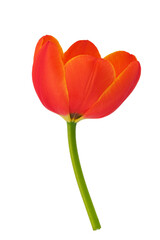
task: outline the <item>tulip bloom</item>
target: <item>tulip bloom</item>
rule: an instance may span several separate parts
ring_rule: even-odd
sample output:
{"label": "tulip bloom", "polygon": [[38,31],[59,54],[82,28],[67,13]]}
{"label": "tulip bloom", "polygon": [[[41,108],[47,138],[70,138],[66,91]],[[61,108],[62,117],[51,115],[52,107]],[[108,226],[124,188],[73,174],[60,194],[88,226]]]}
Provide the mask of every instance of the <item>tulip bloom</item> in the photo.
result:
{"label": "tulip bloom", "polygon": [[86,185],[80,164],[78,154],[75,135],[76,123],[81,120],[87,118],[99,118],[107,116],[117,109],[129,95],[135,87],[139,79],[141,70],[140,65],[135,56],[123,51],[117,51],[103,58],[102,59],[99,52],[94,44],[87,40],[75,42],[64,54],[59,42],[53,37],[48,35],[41,38],[38,42],[35,50],[33,68],[32,72],[34,88],[40,100],[45,107],[51,111],[61,115],[67,122],[69,146],[73,166],[78,185],[88,214],[93,228],[95,230],[100,228],[100,224],[91,199]]}

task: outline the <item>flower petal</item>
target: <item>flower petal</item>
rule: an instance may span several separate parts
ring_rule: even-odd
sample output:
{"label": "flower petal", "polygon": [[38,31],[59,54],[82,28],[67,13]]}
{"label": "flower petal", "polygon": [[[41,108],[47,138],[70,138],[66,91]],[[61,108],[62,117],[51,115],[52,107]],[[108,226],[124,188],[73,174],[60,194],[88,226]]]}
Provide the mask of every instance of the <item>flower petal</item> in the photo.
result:
{"label": "flower petal", "polygon": [[37,44],[35,50],[34,57],[35,59],[35,57],[44,44],[49,41],[50,42],[54,43],[57,47],[59,51],[59,52],[63,57],[63,51],[57,39],[53,37],[50,35],[46,35],[41,38],[39,40]]}
{"label": "flower petal", "polygon": [[79,55],[89,55],[99,58],[101,57],[98,50],[95,45],[91,42],[87,40],[82,40],[75,42],[64,54],[64,63],[65,63],[71,59],[72,58]]}
{"label": "flower petal", "polygon": [[118,51],[116,52],[115,52],[111,54],[110,54],[103,59],[105,59],[109,61],[113,64],[114,67],[116,72],[116,76],[118,76],[132,61],[136,61],[136,57],[134,55],[127,53],[129,52],[122,51]]}
{"label": "flower petal", "polygon": [[76,114],[81,115],[85,112],[92,106],[95,101],[97,101],[100,96],[109,85],[114,81],[115,77],[115,73],[112,65],[106,60],[87,55],[81,55],[71,59],[70,61],[66,63],[65,67],[67,87],[68,89],[69,98],[70,114],[72,115]]}
{"label": "flower petal", "polygon": [[33,77],[33,83],[38,96],[45,107],[54,112],[61,115],[67,115],[69,112],[68,91],[67,90],[65,76],[64,66],[59,49],[59,48],[56,43],[50,42],[52,41],[47,41],[41,48],[38,52],[34,60],[32,75]]}
{"label": "flower petal", "polygon": [[101,96],[95,104],[84,114],[84,118],[100,118],[106,116],[110,114],[117,109],[133,90],[137,83],[139,79],[141,70],[140,65],[138,61],[134,61],[129,64],[129,65],[118,77],[106,90]]}

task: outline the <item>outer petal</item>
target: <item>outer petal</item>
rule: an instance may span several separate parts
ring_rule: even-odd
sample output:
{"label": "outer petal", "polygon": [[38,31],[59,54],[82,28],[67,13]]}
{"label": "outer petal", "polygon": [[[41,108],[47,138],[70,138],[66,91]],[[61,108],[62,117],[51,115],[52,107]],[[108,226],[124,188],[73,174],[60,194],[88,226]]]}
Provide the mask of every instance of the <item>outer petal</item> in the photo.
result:
{"label": "outer petal", "polygon": [[63,51],[57,39],[53,37],[50,35],[45,35],[47,36],[42,36],[44,37],[40,38],[36,46],[34,56],[34,60],[35,58],[35,57],[44,44],[48,42],[48,41],[54,43],[54,44],[57,48],[59,51],[59,52],[63,58]]}
{"label": "outer petal", "polygon": [[45,107],[54,112],[61,115],[67,115],[69,112],[68,94],[66,84],[64,66],[59,49],[55,43],[48,41],[50,42],[47,41],[38,52],[34,60],[33,69],[33,83],[38,96]]}
{"label": "outer petal", "polygon": [[87,40],[82,40],[75,42],[64,54],[64,63],[65,63],[71,59],[72,58],[79,55],[89,55],[99,58],[101,57],[98,50],[95,45],[91,42]]}
{"label": "outer petal", "polygon": [[141,70],[140,65],[138,61],[135,61],[129,64],[129,65],[118,77],[106,90],[101,96],[95,104],[84,114],[84,118],[100,118],[106,116],[110,114],[117,109],[128,96],[132,91],[136,85],[139,79]]}
{"label": "outer petal", "polygon": [[70,61],[66,63],[65,67],[67,87],[68,89],[69,98],[70,114],[78,114],[83,115],[83,113],[89,109],[95,101],[97,101],[100,96],[108,86],[112,83],[115,78],[115,73],[112,65],[106,60],[87,55],[81,55],[71,59]]}
{"label": "outer petal", "polygon": [[135,56],[124,51],[118,51],[116,52],[115,52],[105,57],[104,59],[106,59],[112,63],[114,67],[116,72],[116,76],[118,76],[132,61],[136,61],[137,60]]}

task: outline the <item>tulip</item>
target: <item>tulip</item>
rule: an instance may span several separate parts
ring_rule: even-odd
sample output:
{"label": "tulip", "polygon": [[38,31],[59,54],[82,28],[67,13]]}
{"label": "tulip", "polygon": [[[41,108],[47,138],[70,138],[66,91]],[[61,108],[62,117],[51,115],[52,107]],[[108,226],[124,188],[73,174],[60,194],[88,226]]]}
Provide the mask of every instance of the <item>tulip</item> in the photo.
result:
{"label": "tulip", "polygon": [[33,82],[35,90],[42,104],[49,110],[58,114],[67,121],[68,137],[69,146],[72,163],[78,185],[92,226],[93,230],[100,229],[100,224],[85,181],[81,167],[78,154],[76,142],[76,125],[78,121],[88,118],[99,118],[104,117],[112,113],[118,108],[134,89],[139,79],[141,70],[140,64],[137,60],[135,56],[124,51],[117,51],[103,58],[101,58],[99,51],[93,43],[87,40],[76,41],[65,53],[63,51],[58,41],[52,36],[46,35],[39,40],[35,50],[32,74]]}

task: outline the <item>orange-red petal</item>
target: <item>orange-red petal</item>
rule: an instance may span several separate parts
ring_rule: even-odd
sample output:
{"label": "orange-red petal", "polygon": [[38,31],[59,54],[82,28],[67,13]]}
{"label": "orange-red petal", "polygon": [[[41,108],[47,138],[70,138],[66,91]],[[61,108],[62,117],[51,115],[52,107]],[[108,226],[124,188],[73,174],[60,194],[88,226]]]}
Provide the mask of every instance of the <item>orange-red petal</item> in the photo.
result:
{"label": "orange-red petal", "polygon": [[103,59],[105,59],[111,62],[114,67],[116,74],[117,77],[132,61],[136,61],[136,57],[134,55],[127,53],[129,52],[122,51],[118,51],[116,52],[115,52],[111,54],[110,54]]}
{"label": "orange-red petal", "polygon": [[64,66],[59,49],[59,45],[58,47],[57,44],[52,41],[46,41],[46,42],[38,51],[34,60],[32,75],[33,75],[33,80],[34,86],[38,96],[45,107],[54,112],[61,115],[66,115],[69,113],[69,109],[68,94],[66,84]]}
{"label": "orange-red petal", "polygon": [[95,104],[84,114],[84,118],[100,118],[106,116],[110,114],[117,109],[128,96],[132,91],[135,87],[139,79],[141,70],[140,65],[138,61],[134,61],[129,64],[129,65],[118,77],[106,90],[101,96]]}
{"label": "orange-red petal", "polygon": [[95,101],[97,101],[100,96],[109,85],[113,82],[115,78],[115,74],[113,66],[106,60],[87,55],[81,55],[74,58],[67,62],[65,66],[66,78],[67,85],[69,97],[69,109],[71,114],[77,113],[81,115],[89,109]]}
{"label": "orange-red petal", "polygon": [[64,63],[65,63],[71,59],[72,58],[79,55],[89,55],[99,58],[101,57],[99,52],[95,45],[91,42],[87,40],[82,40],[75,42],[64,54]]}
{"label": "orange-red petal", "polygon": [[59,51],[59,52],[63,58],[63,51],[57,39],[50,35],[46,35],[41,38],[39,40],[36,46],[34,56],[34,60],[35,58],[35,57],[44,44],[48,43],[46,42],[51,42],[56,46]]}

